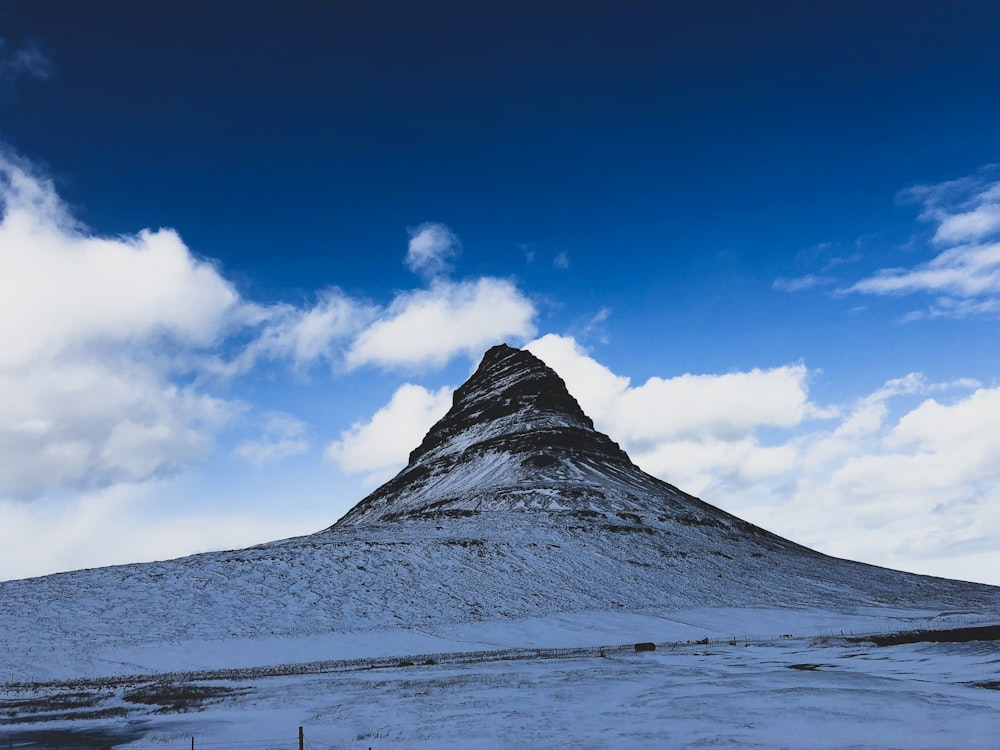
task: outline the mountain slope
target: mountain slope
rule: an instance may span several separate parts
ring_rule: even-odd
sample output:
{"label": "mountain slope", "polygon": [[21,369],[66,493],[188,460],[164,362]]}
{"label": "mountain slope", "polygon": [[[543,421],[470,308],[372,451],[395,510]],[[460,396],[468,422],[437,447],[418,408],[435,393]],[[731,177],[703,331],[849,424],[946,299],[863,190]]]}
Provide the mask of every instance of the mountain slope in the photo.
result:
{"label": "mountain slope", "polygon": [[[828,557],[751,525],[639,470],[612,440],[597,431],[557,376],[531,354],[500,345],[487,352],[477,372],[455,393],[453,407],[412,453],[408,466],[325,531],[238,551],[203,554],[172,561],[73,572],[0,584],[0,675],[108,674],[154,669],[180,654],[203,653],[202,665],[219,666],[228,653],[249,664],[327,658],[308,649],[350,634],[396,631],[444,639],[463,623],[509,622],[574,614],[580,621],[625,613],[667,617],[683,610],[708,607],[766,607],[846,612],[875,607],[917,610],[930,615],[954,610],[988,612],[1000,611],[1000,588],[914,575]],[[623,643],[636,635],[623,629]]]}

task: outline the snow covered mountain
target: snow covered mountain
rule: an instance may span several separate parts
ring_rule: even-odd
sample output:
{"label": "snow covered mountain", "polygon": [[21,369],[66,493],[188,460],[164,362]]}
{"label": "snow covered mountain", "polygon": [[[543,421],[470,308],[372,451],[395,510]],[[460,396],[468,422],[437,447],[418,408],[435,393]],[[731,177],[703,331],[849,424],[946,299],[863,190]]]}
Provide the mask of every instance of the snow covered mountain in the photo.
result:
{"label": "snow covered mountain", "polygon": [[[858,617],[874,608],[938,616],[953,612],[1000,612],[1000,588],[909,574],[828,557],[753,526],[639,470],[610,438],[596,431],[560,378],[530,353],[500,345],[486,353],[476,373],[455,393],[453,408],[429,432],[404,469],[325,531],[242,550],[198,555],[171,561],[113,567],[0,583],[0,679],[39,679],[262,665],[387,653],[426,653],[456,648],[462,632],[466,648],[483,647],[486,632],[520,634],[524,646],[536,644],[532,622],[603,623],[602,643],[660,639],[647,628],[679,612],[707,608],[831,611]],[[728,632],[741,633],[738,614]]]}
{"label": "snow covered mountain", "polygon": [[[530,569],[546,570],[546,583],[518,593],[561,602],[560,606],[621,606],[639,610],[667,606],[822,606],[835,599],[838,603],[956,607],[996,600],[997,588],[913,575],[827,557],[749,524],[638,469],[619,446],[595,428],[557,374],[530,353],[501,344],[487,351],[476,373],[455,392],[452,409],[430,430],[401,473],[356,505],[328,532],[344,533],[349,529],[420,529],[459,532],[483,548],[481,557],[517,560],[528,569],[524,550],[551,536],[556,538]],[[495,603],[502,601],[521,571],[513,571]],[[577,567],[571,580],[558,580],[566,565]],[[517,593],[506,606],[516,608]]]}

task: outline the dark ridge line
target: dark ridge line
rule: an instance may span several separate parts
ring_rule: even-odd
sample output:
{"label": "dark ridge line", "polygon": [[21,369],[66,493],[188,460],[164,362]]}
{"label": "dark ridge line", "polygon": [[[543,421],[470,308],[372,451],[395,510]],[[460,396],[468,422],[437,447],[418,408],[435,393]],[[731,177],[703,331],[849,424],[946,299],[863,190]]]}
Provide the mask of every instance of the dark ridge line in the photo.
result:
{"label": "dark ridge line", "polygon": [[1000,640],[1000,625],[991,625],[945,629],[922,629],[883,634],[848,638],[850,642],[857,643],[864,642],[873,643],[877,646],[888,646],[927,642],[932,643],[964,643],[976,641],[995,641]]}
{"label": "dark ridge line", "polygon": [[[287,664],[171,672],[154,672],[60,680],[0,683],[0,690],[7,692],[34,691],[57,688],[103,688],[128,687],[151,682],[198,682],[251,680],[264,678],[361,671],[446,664],[464,664],[580,657],[604,657],[610,654],[635,653],[635,643],[558,648],[534,648],[528,647],[451,652],[440,652],[333,660],[322,660]],[[925,629],[847,637],[843,640],[850,643],[873,643],[879,646],[885,646],[924,642],[951,643],[1000,640],[1000,624],[946,629]],[[734,636],[729,638],[657,642],[657,646],[670,650],[689,645],[725,645],[780,642],[784,637],[767,638]]]}
{"label": "dark ridge line", "polygon": [[275,677],[362,671],[413,666],[428,666],[442,664],[460,664],[559,658],[582,656],[600,656],[605,653],[634,652],[634,643],[628,644],[563,648],[518,648],[371,657],[341,660],[323,660],[287,664],[188,671],[136,673],[101,677],[85,677],[75,679],[0,683],[0,691],[13,692],[35,691],[59,688],[103,688],[132,687],[142,683],[236,681]]}

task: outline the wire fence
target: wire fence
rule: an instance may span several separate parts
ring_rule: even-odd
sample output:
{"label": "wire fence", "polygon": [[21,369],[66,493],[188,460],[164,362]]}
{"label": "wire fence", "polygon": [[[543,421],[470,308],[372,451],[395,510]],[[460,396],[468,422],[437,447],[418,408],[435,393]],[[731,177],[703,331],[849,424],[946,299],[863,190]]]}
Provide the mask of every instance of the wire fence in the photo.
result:
{"label": "wire fence", "polygon": [[[300,750],[336,750],[344,746],[339,744],[312,743],[307,736],[303,738],[301,745],[298,739],[281,738],[273,739],[260,739],[254,738],[226,741],[203,741],[196,737],[172,738],[156,742],[132,743],[128,745],[128,750],[190,750],[192,746],[197,750]],[[364,743],[365,738],[359,736],[352,746],[359,747]]]}
{"label": "wire fence", "polygon": [[[285,737],[281,738],[262,739],[258,738],[222,741],[202,741],[195,736],[188,738],[173,738],[139,744],[130,744],[128,748],[155,750],[217,750],[299,750],[299,743],[297,739]],[[303,750],[309,750],[313,746],[309,743],[305,743]]]}
{"label": "wire fence", "polygon": [[[251,667],[158,673],[154,675],[132,674],[77,679],[70,681],[76,686],[112,688],[147,680],[175,683],[223,680],[228,681],[250,681],[267,677],[292,676],[448,664],[467,664],[502,661],[515,661],[600,656],[634,652],[634,643],[599,646],[569,647],[515,647],[483,650],[316,661]],[[840,628],[791,628],[789,632],[723,634],[708,627],[703,628],[704,637],[655,642],[657,647],[675,650],[689,646],[762,645],[805,639],[864,638],[916,630],[924,631],[947,630],[996,622],[995,618],[985,617],[977,613],[955,613],[936,624],[921,620],[884,621],[866,627],[862,624]],[[67,681],[46,679],[34,680],[24,675],[0,684],[0,690],[13,691],[63,686]]]}

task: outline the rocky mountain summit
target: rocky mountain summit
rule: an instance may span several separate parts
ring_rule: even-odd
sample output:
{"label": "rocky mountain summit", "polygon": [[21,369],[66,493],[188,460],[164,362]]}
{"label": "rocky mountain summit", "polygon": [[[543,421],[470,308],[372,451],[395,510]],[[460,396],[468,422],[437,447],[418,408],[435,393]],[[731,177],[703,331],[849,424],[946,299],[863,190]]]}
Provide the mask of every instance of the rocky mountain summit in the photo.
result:
{"label": "rocky mountain summit", "polygon": [[[212,667],[316,659],[315,648],[372,648],[390,630],[396,645],[413,638],[454,640],[469,628],[509,633],[528,633],[530,623],[574,623],[574,629],[639,617],[675,622],[679,612],[717,608],[834,611],[839,622],[846,613],[899,610],[933,613],[1000,611],[1000,588],[909,574],[826,556],[754,526],[641,471],[611,439],[597,431],[559,377],[532,354],[503,345],[488,350],[475,374],[455,392],[453,406],[412,453],[407,467],[324,531],[241,550],[202,554],[171,561],[120,566],[0,583],[0,671],[9,674],[118,674],[125,670],[177,669],[179,664]],[[628,641],[635,632],[612,636]]]}
{"label": "rocky mountain summit", "polygon": [[616,443],[596,430],[557,374],[530,353],[501,344],[487,351],[476,373],[454,393],[452,408],[429,432],[410,456],[408,464],[397,476],[356,505],[336,526],[365,525],[383,521],[446,514],[452,515],[529,509],[645,512],[653,509],[648,494],[654,484],[658,495],[671,497],[679,491],[640,472]]}

